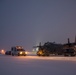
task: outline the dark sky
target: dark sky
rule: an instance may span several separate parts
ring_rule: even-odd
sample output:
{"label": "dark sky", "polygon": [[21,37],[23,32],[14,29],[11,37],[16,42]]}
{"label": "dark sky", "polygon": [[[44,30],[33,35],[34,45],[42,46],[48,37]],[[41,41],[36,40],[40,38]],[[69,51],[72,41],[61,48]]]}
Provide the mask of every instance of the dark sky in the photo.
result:
{"label": "dark sky", "polygon": [[19,45],[23,46],[25,50],[32,50],[32,48],[34,45],[38,45],[39,42],[41,42],[43,43],[48,41],[53,42],[55,41],[57,43],[65,43],[67,42],[67,38],[69,37],[72,43],[73,41],[74,43],[74,38],[76,34],[76,0],[0,0],[0,49],[10,50],[11,46],[14,46]]}

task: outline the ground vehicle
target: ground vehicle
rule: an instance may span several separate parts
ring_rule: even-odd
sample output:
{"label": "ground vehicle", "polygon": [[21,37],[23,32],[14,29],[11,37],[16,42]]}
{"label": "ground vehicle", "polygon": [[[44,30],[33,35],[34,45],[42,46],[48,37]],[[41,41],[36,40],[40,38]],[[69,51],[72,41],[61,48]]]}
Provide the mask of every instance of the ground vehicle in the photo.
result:
{"label": "ground vehicle", "polygon": [[62,55],[63,53],[63,45],[62,44],[58,44],[50,42],[46,42],[45,44],[44,42],[44,46],[43,44],[42,46],[40,42],[39,46],[35,46],[38,47],[37,55],[40,56],[49,56],[50,54],[55,55]]}
{"label": "ground vehicle", "polygon": [[12,47],[11,50],[11,54],[12,56],[16,55],[21,56],[26,56],[27,54],[27,53],[23,48],[22,46],[14,46],[16,47]]}
{"label": "ground vehicle", "polygon": [[6,50],[5,55],[11,55],[11,51],[7,51]]}
{"label": "ground vehicle", "polygon": [[64,52],[64,56],[75,56],[76,55],[76,51],[73,49],[65,49]]}

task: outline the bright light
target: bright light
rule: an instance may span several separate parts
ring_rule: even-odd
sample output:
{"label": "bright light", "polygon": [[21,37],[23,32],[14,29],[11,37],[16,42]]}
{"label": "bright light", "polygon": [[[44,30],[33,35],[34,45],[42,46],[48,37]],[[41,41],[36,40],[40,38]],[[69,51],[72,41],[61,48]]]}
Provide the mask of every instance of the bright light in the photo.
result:
{"label": "bright light", "polygon": [[38,49],[40,48],[36,48],[36,51],[40,50]]}
{"label": "bright light", "polygon": [[4,52],[4,50],[3,50],[0,52]]}
{"label": "bright light", "polygon": [[23,49],[23,47],[21,46],[16,46],[17,49]]}
{"label": "bright light", "polygon": [[39,54],[42,54],[42,51],[40,51]]}
{"label": "bright light", "polygon": [[24,53],[27,54],[27,52]]}
{"label": "bright light", "polygon": [[19,53],[22,54],[22,52]]}
{"label": "bright light", "polygon": [[2,49],[1,52],[1,54],[5,54],[5,50]]}

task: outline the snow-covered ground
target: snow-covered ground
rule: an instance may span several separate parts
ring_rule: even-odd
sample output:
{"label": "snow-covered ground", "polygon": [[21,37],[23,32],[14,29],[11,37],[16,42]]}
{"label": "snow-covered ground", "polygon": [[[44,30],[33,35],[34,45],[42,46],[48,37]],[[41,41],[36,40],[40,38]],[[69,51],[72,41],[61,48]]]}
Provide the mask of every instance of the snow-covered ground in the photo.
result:
{"label": "snow-covered ground", "polygon": [[16,56],[2,55],[0,53],[0,75],[76,75],[76,57],[58,57],[54,56],[46,57],[30,56]]}

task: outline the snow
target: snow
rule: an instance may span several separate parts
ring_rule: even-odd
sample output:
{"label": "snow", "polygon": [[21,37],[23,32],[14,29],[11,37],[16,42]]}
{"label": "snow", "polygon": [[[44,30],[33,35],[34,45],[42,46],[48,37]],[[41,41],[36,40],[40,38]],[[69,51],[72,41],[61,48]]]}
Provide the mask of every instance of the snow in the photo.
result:
{"label": "snow", "polygon": [[44,57],[40,57],[33,55],[35,56],[32,55],[31,57],[30,55],[26,56],[16,56],[4,55],[0,55],[0,75],[76,75],[76,57],[65,57],[61,56],[55,57],[57,56]]}

